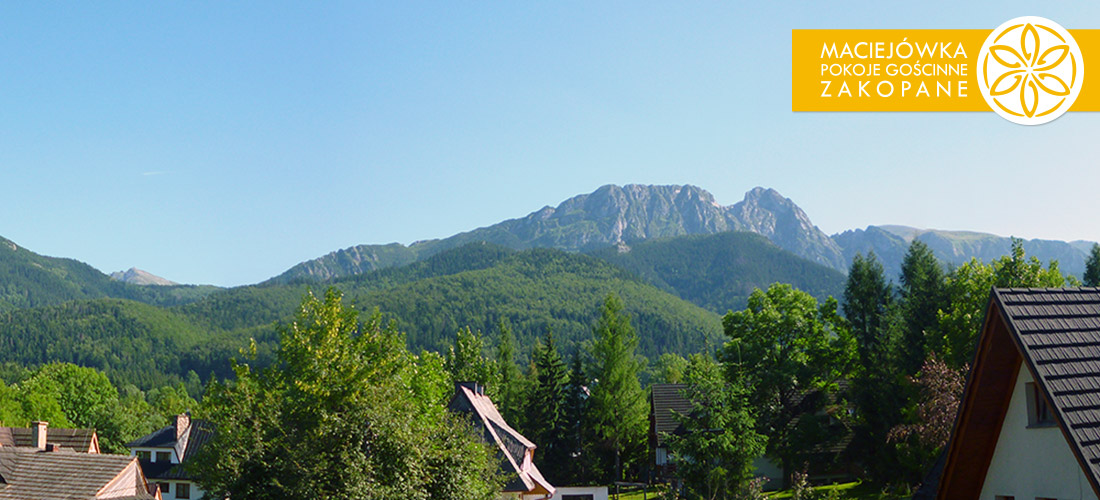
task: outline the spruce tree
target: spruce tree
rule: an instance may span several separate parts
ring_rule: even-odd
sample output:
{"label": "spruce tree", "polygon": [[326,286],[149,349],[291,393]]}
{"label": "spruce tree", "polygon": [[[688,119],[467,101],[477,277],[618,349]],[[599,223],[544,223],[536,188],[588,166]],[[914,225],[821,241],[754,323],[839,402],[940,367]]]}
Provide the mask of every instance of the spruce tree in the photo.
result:
{"label": "spruce tree", "polygon": [[601,444],[612,458],[613,479],[622,481],[624,469],[641,456],[644,443],[648,410],[645,393],[637,377],[644,365],[635,352],[638,344],[638,338],[619,300],[613,295],[608,295],[600,311],[600,315],[594,330],[596,338],[591,347],[593,363],[593,384],[590,403],[590,420]]}
{"label": "spruce tree", "polygon": [[1086,263],[1086,269],[1083,276],[1083,283],[1085,286],[1094,287],[1100,286],[1100,245],[1094,243]]}
{"label": "spruce tree", "polygon": [[543,473],[552,482],[564,476],[568,448],[567,423],[565,417],[566,394],[569,377],[566,367],[555,346],[552,332],[548,332],[544,341],[537,342],[532,356],[535,372],[530,375],[533,385],[529,394],[527,407],[528,437],[532,439],[538,447],[540,458],[538,462]]}
{"label": "spruce tree", "polygon": [[902,371],[907,375],[914,375],[925,362],[926,353],[929,349],[936,350],[940,348],[933,333],[938,323],[938,311],[945,306],[946,297],[943,267],[926,244],[916,239],[910,245],[902,264],[900,280],[901,284],[900,290],[902,314],[905,320],[905,327],[901,344],[900,360],[902,364]]}

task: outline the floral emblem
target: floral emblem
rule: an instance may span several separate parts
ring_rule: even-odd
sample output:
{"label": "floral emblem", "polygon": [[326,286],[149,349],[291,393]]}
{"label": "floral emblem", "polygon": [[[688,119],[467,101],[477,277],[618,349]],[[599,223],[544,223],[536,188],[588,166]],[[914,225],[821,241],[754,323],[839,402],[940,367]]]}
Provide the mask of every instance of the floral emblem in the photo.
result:
{"label": "floral emblem", "polygon": [[1083,79],[1083,62],[1079,47],[1067,31],[1052,21],[1035,17],[1023,17],[1007,22],[993,32],[986,41],[980,53],[978,62],[981,69],[980,87],[987,102],[1000,116],[1020,124],[1033,125],[1049,122],[1068,110],[1076,98]]}

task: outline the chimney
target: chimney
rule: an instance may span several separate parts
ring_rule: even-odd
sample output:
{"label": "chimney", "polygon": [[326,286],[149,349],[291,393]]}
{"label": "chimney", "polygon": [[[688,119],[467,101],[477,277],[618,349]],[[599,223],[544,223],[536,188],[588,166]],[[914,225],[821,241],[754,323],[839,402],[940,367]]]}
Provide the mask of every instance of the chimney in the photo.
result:
{"label": "chimney", "polygon": [[175,423],[176,437],[177,442],[182,438],[184,434],[188,429],[190,425],[190,416],[189,412],[187,413],[182,413],[176,416]]}
{"label": "chimney", "polygon": [[455,382],[456,387],[455,389],[457,393],[460,389],[460,388],[464,387],[470,390],[473,394],[478,395],[484,395],[484,389],[481,385],[476,382]]}
{"label": "chimney", "polygon": [[35,421],[31,423],[32,427],[32,440],[35,447],[41,450],[46,450],[48,422],[46,421]]}

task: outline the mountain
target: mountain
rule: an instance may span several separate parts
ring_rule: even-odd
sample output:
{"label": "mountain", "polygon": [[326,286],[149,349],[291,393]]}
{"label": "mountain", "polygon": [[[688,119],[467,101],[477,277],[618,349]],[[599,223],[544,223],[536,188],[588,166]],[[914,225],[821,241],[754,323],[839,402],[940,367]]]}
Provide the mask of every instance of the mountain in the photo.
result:
{"label": "mountain", "polygon": [[114,280],[136,285],[172,286],[179,284],[152,274],[146,271],[132,267],[126,271],[120,271],[111,273],[109,277]]}
{"label": "mountain", "polygon": [[[344,293],[346,303],[368,313],[377,309],[404,331],[410,348],[441,351],[451,344],[458,329],[468,326],[484,331],[491,344],[498,320],[506,319],[513,327],[521,355],[529,352],[537,339],[551,329],[564,352],[571,352],[591,337],[601,302],[610,292],[619,295],[639,336],[639,352],[654,358],[663,352],[694,353],[722,341],[720,317],[653,286],[636,276],[595,257],[549,249],[512,250],[481,242],[438,253],[421,262],[330,282]],[[261,364],[270,360],[278,339],[275,323],[292,318],[309,284],[267,284],[221,290],[184,305],[160,307],[127,300],[109,299],[78,300],[56,305],[0,312],[0,363],[9,361],[29,365],[58,360],[74,362],[106,370],[117,383],[131,383],[141,388],[194,377],[188,374],[231,376],[229,361],[255,339]]]}
{"label": "mountain", "polygon": [[151,304],[172,305],[194,300],[215,291],[217,287],[203,286],[182,286],[144,287],[114,280],[91,266],[73,259],[43,256],[21,247],[8,239],[0,238],[0,311],[58,304],[73,300],[101,298],[115,298],[135,300]]}
{"label": "mountain", "polygon": [[[833,240],[843,249],[845,258],[849,260],[858,252],[865,254],[872,250],[883,263],[888,276],[896,280],[900,273],[901,264],[909,244],[914,240],[919,240],[928,245],[938,259],[950,266],[961,264],[973,258],[987,262],[1010,253],[1012,239],[987,233],[964,231],[929,230],[897,225],[882,225],[847,231],[833,236]],[[1036,257],[1045,262],[1057,259],[1062,272],[1080,277],[1083,273],[1088,255],[1093,243],[1083,241],[1067,242],[1051,240],[1032,239],[1023,241],[1023,247],[1027,255]]]}
{"label": "mountain", "polygon": [[509,220],[442,239],[416,242],[407,247],[399,244],[356,246],[299,264],[268,282],[275,283],[315,282],[409,263],[464,244],[483,241],[513,249],[552,248],[573,252],[583,252],[659,238],[698,234],[712,234],[742,230],[760,233],[780,247],[804,258],[839,269],[845,269],[846,262],[839,247],[824,233],[811,223],[807,215],[791,201],[772,189],[756,188],[748,192],[742,201],[732,206],[721,206],[709,192],[694,186],[606,185],[591,193],[575,196],[554,207],[546,206],[522,218]]}
{"label": "mountain", "polygon": [[804,259],[782,249],[761,235],[747,232],[728,232],[711,235],[695,235],[645,241],[628,248],[607,248],[590,254],[636,274],[657,286],[701,307],[720,314],[730,310],[739,310],[745,307],[748,296],[757,288],[764,289],[775,282],[788,283],[823,300],[828,296],[841,297],[847,279],[844,274],[832,268]]}

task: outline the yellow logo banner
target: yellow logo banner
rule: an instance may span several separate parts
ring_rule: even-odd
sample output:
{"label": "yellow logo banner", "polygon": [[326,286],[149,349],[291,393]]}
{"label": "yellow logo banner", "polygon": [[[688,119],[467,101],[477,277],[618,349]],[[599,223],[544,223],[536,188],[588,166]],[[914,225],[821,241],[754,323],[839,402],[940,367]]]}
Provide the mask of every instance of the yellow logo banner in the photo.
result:
{"label": "yellow logo banner", "polygon": [[1073,111],[1100,111],[1100,84],[1087,85],[1084,78],[1084,60],[1092,56],[1100,60],[1100,30],[1065,30],[1055,23],[1039,18],[1017,18],[994,30],[792,30],[792,111],[994,111],[1015,123],[1036,124],[1052,120],[1071,107]]}

